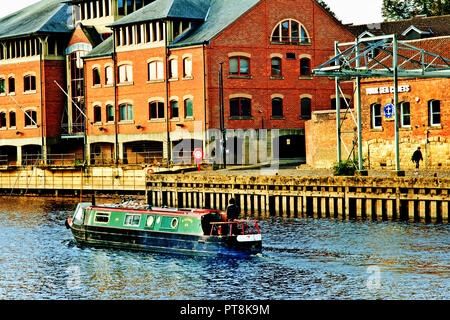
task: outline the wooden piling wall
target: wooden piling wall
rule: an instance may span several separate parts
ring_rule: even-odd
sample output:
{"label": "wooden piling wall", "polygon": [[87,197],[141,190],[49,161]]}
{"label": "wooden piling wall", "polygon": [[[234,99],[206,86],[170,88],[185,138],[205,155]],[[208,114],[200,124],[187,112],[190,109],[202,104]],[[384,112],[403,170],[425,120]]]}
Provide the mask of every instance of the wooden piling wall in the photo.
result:
{"label": "wooden piling wall", "polygon": [[192,208],[203,207],[221,210],[225,210],[228,200],[232,197],[236,199],[242,214],[256,216],[312,217],[317,218],[385,220],[398,220],[448,223],[450,195],[450,178],[420,178],[394,177],[390,178],[370,177],[320,177],[244,176],[204,175],[163,175],[153,174],[146,177],[146,199],[151,205]]}

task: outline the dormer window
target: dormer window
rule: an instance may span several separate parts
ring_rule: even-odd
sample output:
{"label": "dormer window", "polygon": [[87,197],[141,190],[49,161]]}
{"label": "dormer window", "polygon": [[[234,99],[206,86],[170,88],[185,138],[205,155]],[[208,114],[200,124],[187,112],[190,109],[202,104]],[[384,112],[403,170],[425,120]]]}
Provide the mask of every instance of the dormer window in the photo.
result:
{"label": "dormer window", "polygon": [[275,27],[272,32],[271,38],[271,42],[282,44],[288,44],[309,43],[310,39],[305,27],[299,22],[293,19],[287,19],[278,23]]}

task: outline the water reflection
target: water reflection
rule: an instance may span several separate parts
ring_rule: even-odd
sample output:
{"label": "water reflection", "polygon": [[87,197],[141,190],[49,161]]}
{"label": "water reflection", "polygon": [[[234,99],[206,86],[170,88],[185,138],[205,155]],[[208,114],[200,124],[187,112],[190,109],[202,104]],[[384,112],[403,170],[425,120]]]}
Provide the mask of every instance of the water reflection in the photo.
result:
{"label": "water reflection", "polygon": [[243,259],[194,257],[107,249],[83,248],[74,245],[70,231],[65,228],[64,220],[78,202],[67,200],[63,201],[35,198],[10,198],[0,200],[0,298],[5,299],[449,299],[449,248],[448,225],[423,224],[402,222],[364,221],[345,221],[322,219],[289,219],[274,217],[264,219],[260,224],[264,234],[263,254]]}

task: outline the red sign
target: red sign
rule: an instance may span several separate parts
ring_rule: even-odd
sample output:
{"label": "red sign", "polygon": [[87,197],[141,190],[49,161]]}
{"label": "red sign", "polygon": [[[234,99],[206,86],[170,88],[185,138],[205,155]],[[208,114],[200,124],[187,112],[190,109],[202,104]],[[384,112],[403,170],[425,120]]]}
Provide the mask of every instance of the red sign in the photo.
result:
{"label": "red sign", "polygon": [[193,152],[193,157],[196,162],[197,162],[198,166],[198,171],[200,171],[200,164],[203,158],[203,150],[200,148],[196,148]]}

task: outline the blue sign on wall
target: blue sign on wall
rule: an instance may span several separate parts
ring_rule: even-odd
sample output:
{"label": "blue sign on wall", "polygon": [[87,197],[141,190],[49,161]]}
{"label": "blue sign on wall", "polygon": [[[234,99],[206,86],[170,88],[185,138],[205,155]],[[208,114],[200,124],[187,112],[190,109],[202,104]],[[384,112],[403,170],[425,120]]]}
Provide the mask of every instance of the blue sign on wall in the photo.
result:
{"label": "blue sign on wall", "polygon": [[386,118],[391,118],[393,116],[394,112],[394,106],[391,104],[386,104],[383,109],[384,114]]}

